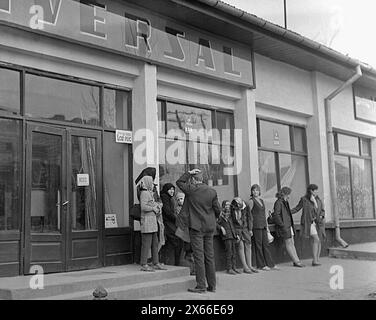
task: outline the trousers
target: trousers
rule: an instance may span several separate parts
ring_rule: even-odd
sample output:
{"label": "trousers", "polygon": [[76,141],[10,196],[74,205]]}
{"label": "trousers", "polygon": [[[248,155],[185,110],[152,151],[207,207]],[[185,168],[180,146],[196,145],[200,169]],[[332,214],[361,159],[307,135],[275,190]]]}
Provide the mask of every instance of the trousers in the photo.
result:
{"label": "trousers", "polygon": [[208,287],[212,289],[216,288],[215,262],[214,257],[214,251],[213,240],[214,232],[210,232],[204,233],[198,230],[190,229],[190,237],[194,260],[195,265],[197,288],[202,289],[206,289],[206,282],[207,280]]}

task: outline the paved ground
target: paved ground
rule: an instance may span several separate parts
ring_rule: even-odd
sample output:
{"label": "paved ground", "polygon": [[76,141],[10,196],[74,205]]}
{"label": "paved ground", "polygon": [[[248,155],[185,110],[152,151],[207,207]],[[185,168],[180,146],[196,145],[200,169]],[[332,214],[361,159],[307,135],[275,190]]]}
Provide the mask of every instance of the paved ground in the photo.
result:
{"label": "paved ground", "polygon": [[[163,300],[238,300],[260,300],[279,299],[298,300],[302,299],[311,300],[317,299],[330,300],[341,300],[352,299],[356,300],[371,299],[368,295],[373,292],[376,292],[376,261],[371,261],[349,260],[329,258],[321,258],[322,265],[318,267],[311,267],[311,260],[302,261],[306,264],[306,268],[294,268],[290,263],[278,265],[281,270],[275,271],[263,271],[257,274],[251,274],[229,275],[224,272],[217,272],[217,281],[218,285],[216,293],[195,294],[187,292],[163,296],[156,299]],[[331,277],[339,274],[338,272],[331,274],[330,271],[333,266],[341,266],[343,269],[343,284],[344,288],[341,290],[333,290],[330,286]]]}

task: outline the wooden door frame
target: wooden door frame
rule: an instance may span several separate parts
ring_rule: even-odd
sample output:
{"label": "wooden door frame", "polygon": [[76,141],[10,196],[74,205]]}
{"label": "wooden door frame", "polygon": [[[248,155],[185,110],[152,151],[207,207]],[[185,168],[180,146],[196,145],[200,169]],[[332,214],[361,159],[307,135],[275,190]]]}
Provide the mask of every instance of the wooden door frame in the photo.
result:
{"label": "wooden door frame", "polygon": [[[25,166],[25,184],[24,227],[23,233],[24,241],[24,251],[23,268],[24,274],[28,274],[31,266],[31,247],[33,236],[31,232],[31,202],[32,180],[32,136],[33,132],[38,132],[44,134],[48,134],[62,137],[62,145],[61,149],[62,155],[61,182],[61,204],[65,198],[66,200],[67,174],[67,160],[64,155],[67,151],[67,139],[66,130],[55,126],[43,125],[32,123],[27,123],[25,132],[26,134]],[[35,234],[34,237],[40,239],[50,237],[57,241],[61,242],[62,250],[61,258],[62,262],[61,270],[66,270],[66,237],[65,233],[66,223],[66,219],[64,216],[63,211],[61,211],[60,222],[60,234]]]}
{"label": "wooden door frame", "polygon": [[67,134],[67,199],[69,202],[67,208],[71,208],[72,200],[72,194],[69,190],[72,183],[71,178],[72,167],[71,158],[72,153],[71,146],[72,136],[92,138],[96,138],[96,150],[97,174],[96,178],[97,196],[97,230],[73,231],[71,227],[72,223],[72,216],[68,209],[66,228],[66,240],[67,246],[65,261],[66,259],[66,270],[69,271],[84,269],[88,268],[85,266],[74,265],[72,254],[72,240],[74,239],[85,238],[86,235],[97,233],[98,245],[98,267],[104,266],[104,217],[102,213],[103,203],[102,158],[102,135],[100,131],[86,129],[70,128],[66,128]]}

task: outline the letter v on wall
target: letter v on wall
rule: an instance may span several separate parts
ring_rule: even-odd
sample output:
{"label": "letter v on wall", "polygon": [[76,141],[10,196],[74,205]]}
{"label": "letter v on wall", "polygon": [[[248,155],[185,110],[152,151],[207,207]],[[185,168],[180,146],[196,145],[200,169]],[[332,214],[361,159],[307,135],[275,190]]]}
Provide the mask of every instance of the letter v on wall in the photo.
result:
{"label": "letter v on wall", "polygon": [[12,13],[11,12],[11,0],[0,0],[0,12]]}
{"label": "letter v on wall", "polygon": [[43,8],[44,16],[43,20],[39,22],[41,22],[45,24],[53,25],[55,26],[58,20],[61,6],[62,2],[62,0],[35,0],[35,5],[39,5]]}

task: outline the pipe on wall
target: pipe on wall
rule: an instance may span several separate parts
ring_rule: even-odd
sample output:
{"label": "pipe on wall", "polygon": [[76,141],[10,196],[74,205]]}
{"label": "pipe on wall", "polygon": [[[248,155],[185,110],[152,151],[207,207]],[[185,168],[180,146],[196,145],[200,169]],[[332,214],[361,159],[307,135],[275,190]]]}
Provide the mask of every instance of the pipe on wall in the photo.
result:
{"label": "pipe on wall", "polygon": [[333,217],[335,226],[335,240],[343,247],[348,247],[348,244],[341,238],[340,231],[340,222],[338,210],[336,189],[335,172],[334,149],[334,138],[332,126],[331,111],[331,100],[334,98],[346,88],[354,83],[358,79],[362,76],[362,73],[360,65],[358,65],[353,76],[331,93],[328,97],[324,99],[325,107],[326,128],[327,134],[327,146],[329,170],[330,192],[331,196]]}

